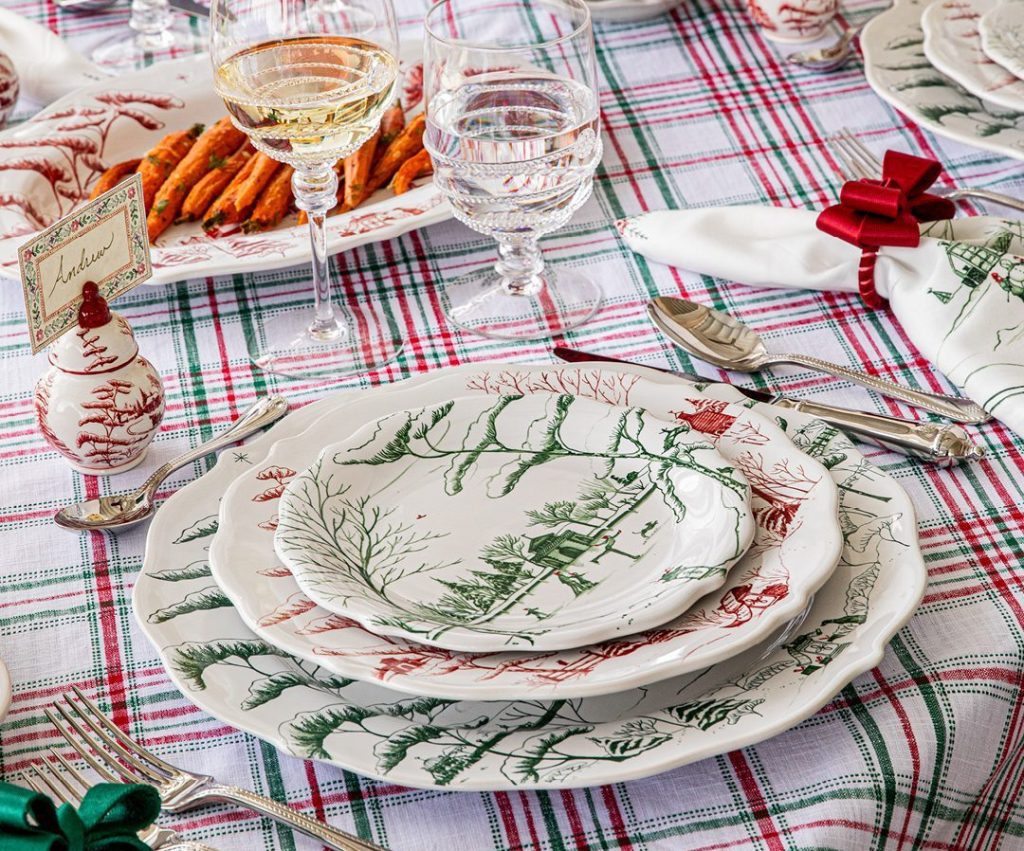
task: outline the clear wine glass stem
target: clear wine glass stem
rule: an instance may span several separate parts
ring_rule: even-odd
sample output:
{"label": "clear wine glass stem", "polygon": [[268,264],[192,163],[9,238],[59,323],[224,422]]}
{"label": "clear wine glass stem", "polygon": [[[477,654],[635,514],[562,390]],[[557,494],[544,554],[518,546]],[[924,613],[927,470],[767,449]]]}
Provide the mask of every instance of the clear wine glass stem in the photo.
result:
{"label": "clear wine glass stem", "polygon": [[326,215],[335,206],[338,180],[332,167],[324,164],[294,170],[292,182],[297,207],[307,213],[313,258],[312,267],[315,291],[314,317],[309,328],[310,335],[321,341],[336,339],[346,332],[336,316],[331,299],[331,288],[326,241]]}
{"label": "clear wine glass stem", "polygon": [[544,263],[536,237],[532,235],[514,237],[498,236],[499,259],[495,265],[495,269],[501,280],[502,287],[507,294],[521,296],[534,296],[542,290],[544,285],[541,275],[544,269]]}
{"label": "clear wine glass stem", "polygon": [[136,39],[143,48],[156,50],[164,46],[166,39],[165,31],[171,26],[172,16],[168,0],[132,0],[129,25],[136,33]]}

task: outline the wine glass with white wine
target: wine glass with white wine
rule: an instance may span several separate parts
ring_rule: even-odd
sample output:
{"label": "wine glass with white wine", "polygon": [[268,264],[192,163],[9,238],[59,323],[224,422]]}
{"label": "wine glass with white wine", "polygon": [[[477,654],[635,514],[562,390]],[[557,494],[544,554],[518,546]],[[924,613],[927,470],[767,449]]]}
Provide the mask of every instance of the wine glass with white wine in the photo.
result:
{"label": "wine glass with white wine", "polygon": [[500,339],[541,339],[559,335],[586,322],[601,304],[601,291],[588,277],[566,266],[545,266],[537,238],[564,226],[591,194],[594,172],[601,158],[595,53],[589,9],[583,0],[440,0],[426,14],[424,75],[427,117],[424,141],[435,167],[434,184],[448,197],[456,219],[498,241],[498,263],[448,283],[443,291],[446,314],[455,324],[485,336]]}
{"label": "wine glass with white wine", "polygon": [[297,207],[307,212],[313,259],[314,308],[312,314],[286,306],[263,324],[264,343],[252,356],[255,364],[272,373],[305,378],[326,378],[367,371],[393,360],[400,350],[400,342],[391,335],[388,323],[365,296],[351,298],[349,310],[339,314],[332,303],[326,243],[326,215],[335,206],[338,180],[334,164],[357,149],[377,131],[382,115],[395,95],[398,70],[396,21],[391,0],[212,0],[210,48],[216,88],[235,124],[246,133],[259,151],[293,168],[292,184]]}

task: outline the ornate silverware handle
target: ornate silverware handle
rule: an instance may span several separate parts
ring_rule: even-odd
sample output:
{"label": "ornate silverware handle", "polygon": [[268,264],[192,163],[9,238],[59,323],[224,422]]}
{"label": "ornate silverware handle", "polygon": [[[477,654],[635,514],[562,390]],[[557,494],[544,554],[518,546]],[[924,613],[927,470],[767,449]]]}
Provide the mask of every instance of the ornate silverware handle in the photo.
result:
{"label": "ornate silverware handle", "polygon": [[211,452],[245,438],[278,420],[287,412],[289,406],[287,400],[281,395],[261,398],[227,429],[196,447],[170,460],[156,470],[139,489],[152,496],[161,483],[173,472],[183,466]]}
{"label": "ornate silverware handle", "polygon": [[1019,199],[1000,193],[982,189],[964,188],[956,188],[942,194],[951,199],[972,198],[989,202],[1020,211],[1024,211],[1024,200]]}
{"label": "ornate silverware handle", "polygon": [[884,379],[812,357],[795,354],[772,355],[771,360],[776,363],[783,362],[798,365],[846,379],[880,393],[955,421],[976,424],[988,421],[992,417],[980,406],[968,399],[914,390]]}
{"label": "ornate silverware handle", "polygon": [[262,814],[302,832],[336,851],[388,851],[383,847],[355,836],[331,827],[278,802],[242,788],[217,785],[204,790],[203,798],[237,804]]}
{"label": "ornate silverware handle", "polygon": [[958,463],[963,460],[978,459],[984,456],[984,448],[974,444],[965,430],[957,425],[945,425],[923,422],[917,423],[880,415],[844,409],[807,401],[798,401],[781,396],[771,401],[777,406],[803,412],[823,420],[845,431],[850,432],[889,449],[945,466]]}

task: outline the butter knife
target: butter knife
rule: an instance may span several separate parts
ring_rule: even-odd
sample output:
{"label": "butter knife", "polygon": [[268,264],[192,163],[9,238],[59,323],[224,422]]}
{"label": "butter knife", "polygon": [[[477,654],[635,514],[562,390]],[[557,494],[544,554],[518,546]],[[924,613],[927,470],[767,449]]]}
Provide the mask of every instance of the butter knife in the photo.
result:
{"label": "butter knife", "polygon": [[905,420],[892,417],[793,398],[760,390],[738,386],[675,370],[640,364],[607,356],[593,354],[565,347],[555,347],[552,353],[559,359],[570,363],[591,362],[620,364],[652,370],[677,377],[690,383],[711,384],[726,384],[748,398],[780,408],[799,411],[820,419],[860,439],[909,456],[943,466],[955,465],[964,460],[978,459],[984,456],[984,448],[973,443],[966,430],[957,425]]}

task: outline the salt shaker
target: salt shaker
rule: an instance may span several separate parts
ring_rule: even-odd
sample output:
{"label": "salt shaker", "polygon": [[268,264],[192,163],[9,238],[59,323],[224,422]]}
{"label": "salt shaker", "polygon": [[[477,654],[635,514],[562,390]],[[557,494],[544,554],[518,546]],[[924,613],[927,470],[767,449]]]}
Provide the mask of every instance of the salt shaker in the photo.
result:
{"label": "salt shaker", "polygon": [[161,422],[164,411],[164,391],[161,378],[150,362],[141,356],[132,330],[124,318],[112,311],[93,282],[83,285],[83,301],[79,310],[77,327],[61,336],[51,347],[49,356],[50,368],[36,385],[35,406],[39,426],[46,440],[68,460],[73,468],[87,474],[111,474],[129,470],[140,463]]}

